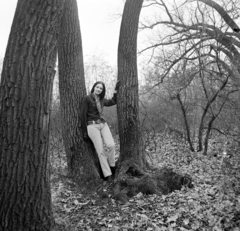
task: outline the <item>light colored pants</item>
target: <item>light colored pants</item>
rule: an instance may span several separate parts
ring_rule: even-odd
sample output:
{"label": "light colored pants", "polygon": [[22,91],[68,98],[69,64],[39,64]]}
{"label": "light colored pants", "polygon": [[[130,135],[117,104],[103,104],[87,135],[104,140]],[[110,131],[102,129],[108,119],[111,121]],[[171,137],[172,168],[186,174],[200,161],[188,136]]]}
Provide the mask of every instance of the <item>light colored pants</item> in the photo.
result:
{"label": "light colored pants", "polygon": [[[96,152],[97,152],[100,163],[103,173],[104,177],[106,177],[112,175],[112,173],[110,167],[114,167],[115,165],[115,145],[111,132],[107,123],[102,123],[98,124],[92,124],[87,126],[88,135],[92,141],[94,145]],[[105,143],[106,147],[105,151],[104,149],[103,142]]]}

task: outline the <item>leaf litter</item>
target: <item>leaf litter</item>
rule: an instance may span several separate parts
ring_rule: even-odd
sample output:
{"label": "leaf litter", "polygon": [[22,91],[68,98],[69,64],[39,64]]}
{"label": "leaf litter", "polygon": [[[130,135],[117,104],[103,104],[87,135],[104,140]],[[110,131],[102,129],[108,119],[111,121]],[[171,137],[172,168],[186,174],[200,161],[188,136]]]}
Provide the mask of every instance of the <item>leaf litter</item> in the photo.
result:
{"label": "leaf litter", "polygon": [[59,177],[52,182],[52,205],[55,222],[55,231],[68,230],[68,231],[91,230],[111,230],[132,231],[130,230],[179,231],[195,230],[200,231],[240,231],[240,191],[238,192],[231,187],[231,179],[227,177],[223,170],[222,159],[213,157],[212,155],[204,156],[200,153],[191,153],[183,142],[178,143],[167,136],[167,140],[159,139],[158,147],[149,148],[150,161],[155,162],[160,167],[171,167],[174,171],[190,175],[193,179],[194,185],[194,189],[184,188],[179,191],[175,191],[167,195],[160,196],[156,195],[144,195],[141,193],[130,199],[127,203],[123,204],[113,198],[112,185],[104,182],[98,191],[83,195],[78,187],[69,178]]}

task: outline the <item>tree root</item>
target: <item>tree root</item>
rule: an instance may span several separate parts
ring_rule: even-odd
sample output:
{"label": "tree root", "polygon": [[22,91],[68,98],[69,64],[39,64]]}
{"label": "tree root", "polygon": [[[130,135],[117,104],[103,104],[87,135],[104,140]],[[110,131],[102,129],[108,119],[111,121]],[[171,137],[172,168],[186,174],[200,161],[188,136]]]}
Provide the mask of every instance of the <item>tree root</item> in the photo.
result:
{"label": "tree root", "polygon": [[115,181],[114,192],[115,199],[125,202],[130,198],[141,192],[146,195],[151,194],[155,194],[164,195],[170,193],[175,190],[180,190],[184,186],[191,188],[193,187],[192,180],[190,176],[186,175],[182,175],[175,173],[172,169],[168,168],[164,168],[158,169],[159,168],[151,169],[147,170],[136,164],[128,162],[123,164]]}

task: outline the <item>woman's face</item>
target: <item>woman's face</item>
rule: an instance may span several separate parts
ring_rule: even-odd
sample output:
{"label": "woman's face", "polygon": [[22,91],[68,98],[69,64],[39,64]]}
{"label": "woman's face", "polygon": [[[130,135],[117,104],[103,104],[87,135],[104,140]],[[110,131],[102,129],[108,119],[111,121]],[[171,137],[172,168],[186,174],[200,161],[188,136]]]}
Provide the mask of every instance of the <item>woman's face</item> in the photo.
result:
{"label": "woman's face", "polygon": [[100,83],[96,85],[94,89],[94,94],[98,95],[101,94],[102,90],[103,92],[103,85]]}

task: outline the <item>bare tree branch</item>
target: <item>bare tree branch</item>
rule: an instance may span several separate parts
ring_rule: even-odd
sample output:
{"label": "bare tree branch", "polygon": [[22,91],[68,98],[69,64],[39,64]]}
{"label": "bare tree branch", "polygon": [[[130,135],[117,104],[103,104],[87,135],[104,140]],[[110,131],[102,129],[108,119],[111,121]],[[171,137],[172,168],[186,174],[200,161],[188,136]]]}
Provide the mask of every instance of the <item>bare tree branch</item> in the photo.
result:
{"label": "bare tree branch", "polygon": [[[220,15],[224,20],[231,28],[234,32],[240,32],[240,28],[239,27],[232,19],[226,11],[226,10],[222,9],[224,8],[219,5],[219,4],[214,1],[210,0],[191,0],[194,1],[198,1],[202,2],[207,5],[215,9]],[[240,35],[237,37],[240,38]]]}

